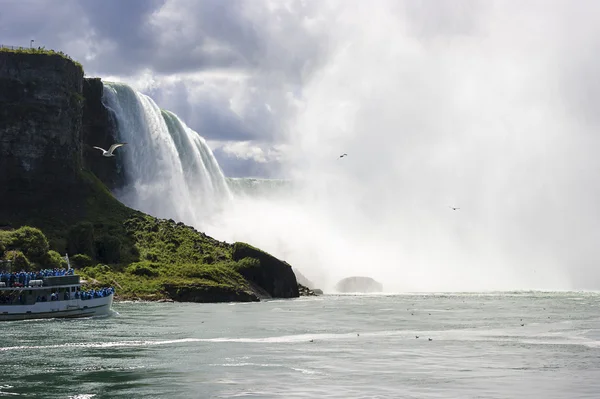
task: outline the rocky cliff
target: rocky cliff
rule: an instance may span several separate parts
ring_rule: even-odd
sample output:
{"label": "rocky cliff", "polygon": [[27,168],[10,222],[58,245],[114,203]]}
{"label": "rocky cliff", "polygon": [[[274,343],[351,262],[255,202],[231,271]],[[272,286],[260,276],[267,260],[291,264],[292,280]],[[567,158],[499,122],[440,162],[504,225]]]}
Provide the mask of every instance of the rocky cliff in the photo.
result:
{"label": "rocky cliff", "polygon": [[249,267],[241,268],[239,271],[247,280],[261,287],[272,297],[287,298],[299,296],[299,289],[296,277],[290,265],[285,262],[278,259],[271,255],[249,245],[244,243],[235,243],[233,247],[232,258],[235,262],[247,258],[255,261],[253,262],[248,262]]}
{"label": "rocky cliff", "polygon": [[113,159],[112,162],[106,162],[106,159],[100,156],[99,150],[92,148],[96,146],[107,149],[114,143],[117,142],[117,130],[116,121],[113,115],[104,105],[102,101],[104,87],[100,78],[85,78],[83,81],[83,94],[84,100],[83,114],[82,147],[83,153],[84,167],[90,170],[95,175],[111,190],[122,187],[125,181],[124,171],[121,166],[119,159]]}
{"label": "rocky cliff", "polygon": [[20,210],[26,207],[33,207],[43,201],[54,203],[59,195],[67,195],[69,189],[78,181],[77,177],[82,165],[81,134],[83,98],[82,94],[83,72],[81,66],[58,54],[39,54],[7,52],[1,51],[0,56],[0,206],[6,211],[9,205]]}

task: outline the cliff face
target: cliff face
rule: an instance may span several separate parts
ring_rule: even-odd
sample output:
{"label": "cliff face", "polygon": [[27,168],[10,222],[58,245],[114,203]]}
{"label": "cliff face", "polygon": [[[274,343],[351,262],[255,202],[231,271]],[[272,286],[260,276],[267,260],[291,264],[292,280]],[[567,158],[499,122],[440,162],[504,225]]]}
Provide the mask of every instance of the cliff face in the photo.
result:
{"label": "cliff face", "polygon": [[82,166],[81,145],[81,133],[83,99],[82,94],[83,72],[80,66],[68,59],[56,54],[36,54],[0,52],[0,205],[32,206],[42,200],[51,200],[53,190],[67,187],[77,181],[77,176]]}
{"label": "cliff face", "polygon": [[114,143],[117,142],[117,131],[116,122],[111,112],[106,108],[102,102],[104,86],[100,78],[86,78],[83,82],[83,96],[85,99],[83,110],[83,129],[82,134],[84,167],[92,172],[111,190],[122,187],[125,182],[124,172],[121,167],[120,158],[115,158],[107,159],[101,156],[100,151],[92,147],[96,146],[107,149]]}
{"label": "cliff face", "polygon": [[267,294],[274,298],[293,298],[299,296],[299,290],[297,280],[291,266],[286,262],[280,260],[271,255],[249,245],[244,243],[236,242],[233,247],[232,260],[239,261],[245,258],[255,259],[259,263],[254,267],[250,267],[239,270],[239,273],[250,282],[255,284],[262,288]]}

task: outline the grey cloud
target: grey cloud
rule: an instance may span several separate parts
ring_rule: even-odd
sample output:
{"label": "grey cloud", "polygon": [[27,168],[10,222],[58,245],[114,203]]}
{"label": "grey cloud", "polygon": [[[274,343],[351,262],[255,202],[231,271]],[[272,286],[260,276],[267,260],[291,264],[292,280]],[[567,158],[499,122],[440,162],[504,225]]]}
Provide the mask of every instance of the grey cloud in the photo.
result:
{"label": "grey cloud", "polygon": [[481,28],[481,17],[484,11],[491,7],[491,3],[474,0],[457,0],[450,2],[442,2],[434,0],[424,0],[422,1],[403,1],[401,4],[406,16],[405,20],[408,24],[410,32],[416,36],[422,38],[450,38],[456,36],[476,34]]}
{"label": "grey cloud", "polygon": [[246,140],[250,139],[275,140],[284,128],[282,124],[292,112],[286,104],[287,91],[298,90],[302,83],[325,59],[326,41],[321,34],[310,33],[305,26],[306,19],[317,16],[317,3],[295,1],[271,10],[266,2],[206,0],[202,1],[180,0],[84,1],[46,2],[30,0],[23,2],[6,2],[1,26],[9,26],[14,35],[9,41],[27,45],[29,33],[41,39],[47,47],[64,51],[83,64],[87,75],[98,76],[117,76],[126,81],[134,78],[146,69],[161,83],[163,77],[184,73],[217,70],[228,70],[245,74],[245,107],[236,114],[230,109],[229,100],[236,88],[213,93],[200,90],[195,82],[187,81],[174,87],[162,84],[148,93],[155,99],[159,106],[177,113],[188,125],[206,137],[227,140]]}
{"label": "grey cloud", "polygon": [[[260,133],[253,129],[252,125],[247,123],[230,109],[227,96],[200,88],[195,88],[189,83],[179,82],[172,85],[167,85],[151,90],[147,93],[161,108],[169,110],[174,113],[190,127],[206,139],[244,141],[260,138]],[[190,91],[198,91],[192,100],[190,97]]]}
{"label": "grey cloud", "polygon": [[81,11],[79,2],[72,0],[57,2],[48,2],[32,0],[24,0],[22,1],[3,1],[0,5],[0,40],[4,45],[30,47],[30,39],[35,40],[34,45],[50,49],[63,50],[75,39],[85,37],[87,21]]}
{"label": "grey cloud", "polygon": [[243,159],[231,154],[224,152],[221,148],[217,148],[213,152],[225,175],[229,177],[248,177],[271,178],[284,178],[285,176],[280,173],[281,169],[281,163],[274,161],[261,163],[248,159]]}
{"label": "grey cloud", "polygon": [[129,0],[125,1],[115,0],[93,1],[95,0],[86,0],[80,2],[83,13],[84,12],[93,28],[100,37],[111,39],[119,46],[127,50],[134,50],[142,42],[151,43],[155,40],[147,34],[152,33],[147,30],[146,23],[148,16],[162,6],[166,0]]}

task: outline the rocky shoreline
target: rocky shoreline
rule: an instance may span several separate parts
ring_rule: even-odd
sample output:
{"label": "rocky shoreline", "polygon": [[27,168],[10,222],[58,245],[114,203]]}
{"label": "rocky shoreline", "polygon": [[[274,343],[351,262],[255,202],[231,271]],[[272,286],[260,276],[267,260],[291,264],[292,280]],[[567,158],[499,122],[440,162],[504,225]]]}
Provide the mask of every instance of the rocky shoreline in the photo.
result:
{"label": "rocky shoreline", "polygon": [[[235,297],[229,298],[232,300],[226,300],[214,301],[214,297],[209,302],[200,297],[194,298],[197,300],[177,300],[170,297],[166,297],[154,295],[151,295],[140,298],[134,297],[124,297],[116,291],[114,298],[114,302],[148,302],[165,303],[188,302],[204,303],[227,302],[257,302],[261,299],[250,296],[243,298]],[[311,289],[298,283],[299,297],[320,296],[324,294],[321,289]]]}

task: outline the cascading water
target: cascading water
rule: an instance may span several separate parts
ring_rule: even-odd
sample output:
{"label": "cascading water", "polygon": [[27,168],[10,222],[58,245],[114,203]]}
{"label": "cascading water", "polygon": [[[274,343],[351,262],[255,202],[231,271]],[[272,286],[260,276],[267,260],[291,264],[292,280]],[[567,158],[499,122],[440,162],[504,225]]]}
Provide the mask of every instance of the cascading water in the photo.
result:
{"label": "cascading water", "polygon": [[103,102],[116,116],[119,141],[128,142],[127,146],[119,149],[126,175],[127,185],[115,194],[122,202],[131,207],[162,218],[171,218],[188,223],[200,228],[210,221],[232,197],[224,176],[210,149],[203,138],[183,123],[175,114],[160,109],[151,98],[133,90],[127,85],[105,81]]}

